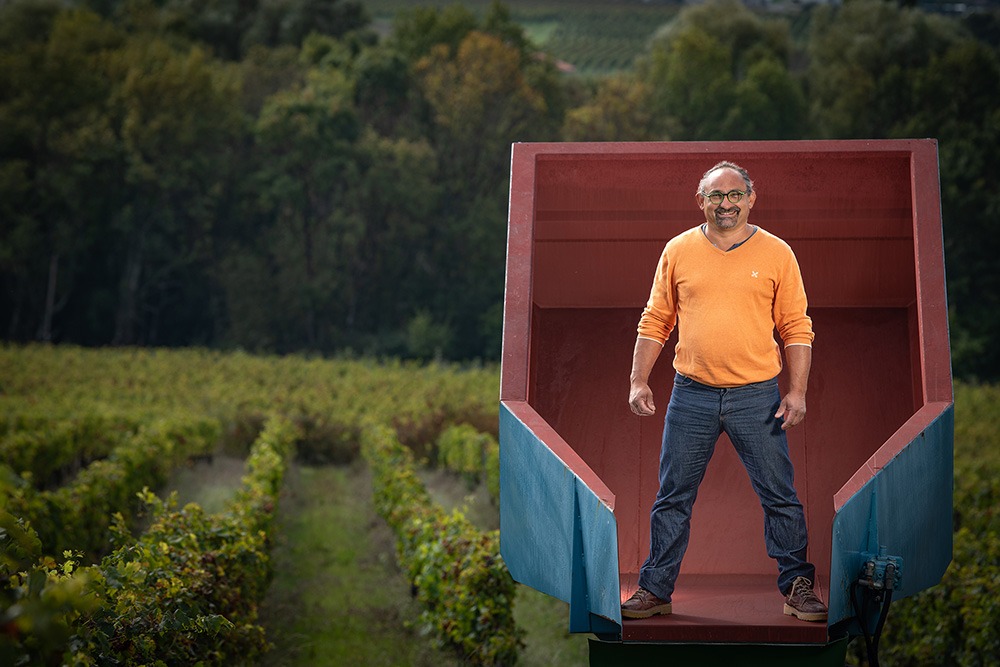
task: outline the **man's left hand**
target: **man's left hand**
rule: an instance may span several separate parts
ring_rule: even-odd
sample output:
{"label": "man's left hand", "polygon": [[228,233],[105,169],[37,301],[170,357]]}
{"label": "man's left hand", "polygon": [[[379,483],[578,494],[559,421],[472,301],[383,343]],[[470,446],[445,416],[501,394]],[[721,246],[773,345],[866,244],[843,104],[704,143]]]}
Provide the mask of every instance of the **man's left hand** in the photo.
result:
{"label": "man's left hand", "polygon": [[799,424],[804,420],[806,413],[806,403],[804,395],[790,394],[785,395],[782,399],[778,409],[774,416],[783,419],[782,430],[787,430]]}

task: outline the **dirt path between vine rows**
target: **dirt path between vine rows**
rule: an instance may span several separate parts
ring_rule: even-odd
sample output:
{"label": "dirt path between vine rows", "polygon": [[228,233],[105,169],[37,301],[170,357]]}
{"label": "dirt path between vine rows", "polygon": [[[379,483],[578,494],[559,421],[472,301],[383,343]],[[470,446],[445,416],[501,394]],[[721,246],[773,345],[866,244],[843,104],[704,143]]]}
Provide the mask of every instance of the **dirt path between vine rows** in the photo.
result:
{"label": "dirt path between vine rows", "polygon": [[[396,564],[394,535],[373,509],[370,471],[360,459],[351,465],[314,467],[294,464],[287,471],[273,531],[272,564],[275,575],[260,609],[259,622],[265,629],[273,649],[258,662],[263,667],[390,666],[445,667],[462,665],[453,652],[434,648],[432,637],[422,634],[419,622],[420,609],[410,595],[410,586]],[[567,634],[568,610],[564,603],[520,586],[515,611],[518,624],[528,632],[519,662],[522,667],[566,667],[588,664],[587,636]],[[176,475],[171,486],[179,491],[180,503],[197,502],[210,511],[221,511],[245,472],[241,460],[217,457],[212,463],[201,463]],[[496,528],[496,512],[483,488],[470,490],[462,479],[430,469],[420,474],[435,501],[446,507],[460,507],[482,529]]]}
{"label": "dirt path between vine rows", "polygon": [[409,594],[410,587],[395,562],[394,536],[372,506],[370,472],[361,462],[347,467],[290,467],[279,506],[272,557],[275,576],[260,611],[260,620],[274,646],[262,661],[261,665],[386,665],[442,666],[461,664],[449,653],[435,649],[414,625],[420,610]]}

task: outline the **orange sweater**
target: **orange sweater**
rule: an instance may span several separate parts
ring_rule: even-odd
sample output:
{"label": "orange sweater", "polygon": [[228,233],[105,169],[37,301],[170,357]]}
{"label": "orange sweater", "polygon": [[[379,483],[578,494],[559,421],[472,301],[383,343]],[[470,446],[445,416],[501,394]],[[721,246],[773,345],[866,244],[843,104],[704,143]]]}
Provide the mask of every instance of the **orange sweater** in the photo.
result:
{"label": "orange sweater", "polygon": [[745,243],[728,252],[715,248],[699,226],[672,238],[665,246],[656,271],[649,299],[638,324],[638,335],[664,344],[676,324],[678,329],[678,342],[675,349],[674,368],[680,373],[710,386],[731,387],[767,380],[778,375],[782,367],[781,353],[774,337],[775,328],[785,345],[811,345],[814,338],[811,319],[807,314],[807,300],[799,268],[792,250],[784,241],[760,228]]}

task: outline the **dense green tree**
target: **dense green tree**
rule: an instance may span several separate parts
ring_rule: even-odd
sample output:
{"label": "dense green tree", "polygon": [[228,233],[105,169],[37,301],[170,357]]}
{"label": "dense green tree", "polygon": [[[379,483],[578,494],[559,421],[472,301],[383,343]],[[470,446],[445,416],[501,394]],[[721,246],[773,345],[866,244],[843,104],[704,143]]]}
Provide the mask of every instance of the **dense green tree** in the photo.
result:
{"label": "dense green tree", "polygon": [[551,63],[538,55],[504,6],[494,2],[482,22],[460,5],[439,10],[417,9],[398,14],[389,46],[408,61],[414,95],[405,98],[419,129],[438,157],[436,178],[443,194],[426,239],[431,271],[425,275],[430,291],[414,330],[440,332],[438,339],[451,341],[448,356],[494,356],[498,355],[503,273],[506,198],[508,187],[510,144],[515,141],[558,139],[566,106],[564,83]]}
{"label": "dense green tree", "polygon": [[[464,356],[479,356],[487,345],[480,317],[501,301],[505,230],[505,211],[511,142],[541,139],[550,123],[544,95],[528,83],[522,51],[499,38],[478,30],[468,33],[453,56],[447,45],[438,45],[416,63],[416,75],[422,92],[433,112],[429,137],[440,159],[439,180],[446,193],[445,206],[440,212],[443,229],[438,233],[437,250],[439,291],[434,313],[454,327],[456,344],[466,346],[458,353]],[[500,350],[491,346],[488,353],[495,356]]]}
{"label": "dense green tree", "polygon": [[807,102],[801,86],[784,64],[773,57],[765,57],[755,61],[749,67],[744,78],[735,85],[734,101],[723,120],[720,132],[724,136],[748,139],[801,139],[807,128]]}
{"label": "dense green tree", "polygon": [[949,281],[949,304],[952,317],[953,363],[956,373],[962,376],[1000,377],[1000,353],[994,343],[1000,329],[1000,273],[996,270],[1000,247],[995,226],[1000,217],[1000,203],[993,193],[995,175],[1000,174],[1000,71],[1000,55],[986,45],[966,38],[933,57],[926,67],[915,74],[912,80],[915,113],[894,127],[893,134],[899,136],[935,136],[940,138],[939,147],[945,227],[946,256]]}
{"label": "dense green tree", "polygon": [[669,135],[677,139],[692,140],[729,139],[738,137],[723,135],[721,131],[724,119],[735,102],[732,55],[730,49],[720,40],[701,28],[691,27],[670,36],[669,41],[654,47],[642,78],[653,91],[652,112],[664,125]]}
{"label": "dense green tree", "polygon": [[452,4],[441,10],[431,7],[419,6],[399,11],[394,18],[390,45],[412,62],[427,55],[433,47],[444,44],[448,47],[450,54],[457,52],[459,45],[468,33],[477,28],[478,23],[474,14],[460,4]]}
{"label": "dense green tree", "polygon": [[[142,30],[199,43],[219,58],[234,61],[242,59],[252,48],[260,46],[271,48],[286,46],[299,47],[311,33],[337,37],[364,33],[371,20],[359,0],[88,0],[103,16],[115,16],[132,31]],[[368,34],[364,39],[374,39],[374,34]]]}
{"label": "dense green tree", "polygon": [[592,99],[585,104],[572,109],[566,113],[562,136],[566,141],[624,141],[667,140],[667,136],[658,131],[650,103],[651,89],[643,82],[630,74],[607,77],[598,82]]}
{"label": "dense green tree", "polygon": [[999,247],[991,230],[1000,208],[990,193],[992,176],[1000,172],[997,147],[1000,143],[1000,74],[997,51],[978,41],[957,21],[884,2],[858,0],[836,9],[824,8],[814,19],[810,43],[811,58],[809,83],[814,132],[825,138],[884,138],[931,137],[938,138],[954,371],[961,376],[1000,377],[1000,354],[992,343],[1000,330],[1000,278],[994,268]]}
{"label": "dense green tree", "polygon": [[[24,46],[40,42],[44,42],[48,39],[54,21],[65,8],[58,0],[37,0],[30,2],[13,2],[0,5],[0,47],[5,51],[12,50],[13,47]],[[6,68],[0,72],[6,76],[10,75]]]}
{"label": "dense green tree", "polygon": [[299,46],[312,32],[335,37],[341,37],[364,28],[369,24],[370,20],[361,3],[354,0],[260,0],[254,19],[242,36],[242,45],[244,49],[257,44],[273,47],[283,45]]}
{"label": "dense green tree", "polygon": [[0,228],[0,267],[10,284],[10,320],[6,323],[9,336],[27,335],[47,341],[54,339],[54,317],[71,302],[87,260],[103,228],[104,196],[108,189],[106,168],[113,163],[116,150],[114,132],[102,106],[110,91],[102,64],[125,37],[90,11],[77,10],[55,13],[47,6],[20,5],[5,13],[9,32],[4,33],[0,55],[0,199],[5,223]]}
{"label": "dense green tree", "polygon": [[508,45],[518,50],[526,60],[536,55],[526,35],[523,27],[514,21],[509,8],[498,0],[492,0],[489,10],[483,20],[479,29],[488,34],[493,35]]}
{"label": "dense green tree", "polygon": [[811,107],[813,132],[824,138],[885,138],[900,121],[910,116],[923,101],[912,97],[910,85],[915,72],[927,65],[933,54],[941,52],[958,38],[961,30],[957,22],[878,0],[857,0],[836,8],[824,7],[817,10],[812,20],[809,47],[808,91]]}
{"label": "dense green tree", "polygon": [[440,148],[447,148],[449,159],[442,167],[444,174],[451,177],[448,187],[475,196],[488,191],[495,191],[498,184],[503,182],[509,159],[509,146],[512,141],[534,138],[535,121],[545,114],[544,97],[528,84],[521,69],[520,53],[494,36],[474,31],[463,40],[454,58],[444,45],[439,45],[417,63],[416,68],[422,90],[434,112],[434,141]]}
{"label": "dense green tree", "polygon": [[243,53],[245,37],[254,25],[261,11],[261,0],[169,0],[163,4],[162,19],[166,32],[182,35],[192,40],[201,42],[209,46],[217,56],[233,60],[239,59]]}
{"label": "dense green tree", "polygon": [[[436,182],[438,157],[426,141],[388,138],[368,130],[359,143],[359,162],[364,174],[359,189],[359,213],[365,221],[365,231],[355,255],[352,275],[355,283],[349,299],[348,321],[351,347],[380,349],[399,353],[397,335],[402,333],[407,323],[422,312],[425,319],[432,318],[428,307],[434,297],[435,278],[440,270],[432,241],[438,231],[429,222],[440,205],[442,189]],[[366,342],[365,338],[374,334],[381,338],[381,343]],[[442,350],[447,349],[446,340],[442,340]]]}
{"label": "dense green tree", "polygon": [[661,125],[663,131],[674,139],[700,140],[797,138],[804,128],[806,106],[800,85],[786,66],[793,50],[788,23],[763,19],[736,0],[713,0],[685,9],[655,40],[648,55],[638,64],[638,77],[651,89],[650,111]]}
{"label": "dense green tree", "polygon": [[125,198],[113,221],[121,268],[113,342],[117,344],[151,343],[157,341],[163,318],[177,302],[174,286],[188,272],[197,272],[211,255],[212,230],[221,187],[230,165],[230,149],[242,130],[241,119],[231,100],[238,97],[238,84],[226,70],[216,67],[198,47],[179,52],[161,39],[136,36],[117,55],[110,67],[117,84],[109,103],[123,149]]}
{"label": "dense green tree", "polygon": [[184,314],[204,312],[189,285],[208,257],[205,251],[215,219],[220,174],[225,173],[227,139],[240,129],[230,102],[234,85],[197,50],[178,52],[165,41],[148,35],[130,37],[87,10],[67,10],[51,14],[51,22],[37,20],[46,7],[23,3],[10,11],[35,18],[24,25],[47,26],[5,39],[0,74],[7,82],[0,112],[5,118],[0,159],[6,205],[11,208],[11,235],[4,243],[4,280],[11,284],[8,330],[13,338],[59,339],[62,332],[78,342],[163,342],[186,339],[190,322]]}
{"label": "dense green tree", "polygon": [[593,80],[563,74],[535,48],[499,1],[478,16],[463,6],[410,8],[397,14],[391,36],[378,40],[354,0],[87,0],[76,7],[46,0],[15,0],[0,6],[0,310],[5,338],[104,343],[241,345],[271,351],[352,349],[424,357],[474,358],[499,354],[510,143],[548,140],[745,139],[938,137],[955,370],[960,376],[1000,377],[1000,355],[990,344],[1000,328],[992,223],[1000,212],[988,189],[1000,166],[1000,60],[993,12],[958,20],[893,3],[862,0],[805,11],[792,22],[725,0],[687,6],[658,34],[635,70]]}
{"label": "dense green tree", "polygon": [[263,107],[256,128],[258,166],[254,175],[258,209],[270,222],[252,250],[261,259],[249,265],[269,278],[264,293],[245,294],[240,288],[240,280],[230,282],[228,292],[232,333],[236,341],[250,329],[250,321],[265,321],[265,331],[255,333],[264,343],[285,351],[298,348],[328,349],[348,319],[353,259],[364,233],[364,220],[359,217],[356,201],[359,182],[356,145],[362,130],[354,105],[350,83],[341,71],[313,69],[303,89],[276,93]]}
{"label": "dense green tree", "polygon": [[1000,8],[995,5],[991,7],[980,7],[962,17],[962,24],[967,28],[974,38],[986,45],[992,46],[994,50],[1000,51]]}
{"label": "dense green tree", "polygon": [[398,135],[415,136],[422,134],[423,127],[417,113],[420,105],[410,64],[402,54],[391,48],[380,46],[364,49],[353,62],[352,66],[355,80],[355,102],[365,121],[379,133],[386,136]]}
{"label": "dense green tree", "polygon": [[263,46],[255,46],[248,50],[247,55],[237,64],[241,86],[240,106],[243,113],[252,118],[257,117],[266,100],[279,91],[300,88],[304,83],[307,68],[302,66],[299,49],[288,46],[271,49]]}

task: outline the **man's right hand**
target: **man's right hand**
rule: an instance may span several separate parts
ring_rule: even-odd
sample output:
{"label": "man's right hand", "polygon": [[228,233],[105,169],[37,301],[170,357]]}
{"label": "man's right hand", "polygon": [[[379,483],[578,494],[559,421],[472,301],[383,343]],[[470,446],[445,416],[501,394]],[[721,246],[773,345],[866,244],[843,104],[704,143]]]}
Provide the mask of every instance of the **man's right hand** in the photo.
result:
{"label": "man's right hand", "polygon": [[640,416],[649,416],[655,414],[655,406],[653,400],[653,395],[648,383],[649,375],[662,348],[662,344],[652,339],[637,337],[633,354],[632,366],[629,378],[630,388],[629,404],[632,412]]}
{"label": "man's right hand", "polygon": [[629,400],[629,404],[632,412],[640,416],[652,416],[656,411],[653,399],[653,395],[648,383],[642,382],[634,382],[631,386]]}

